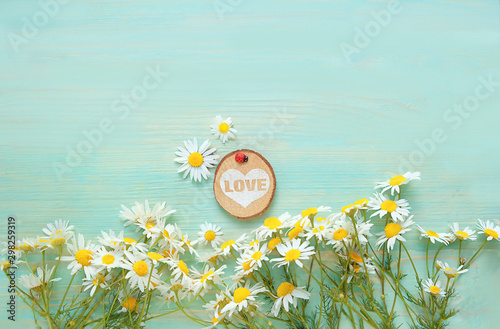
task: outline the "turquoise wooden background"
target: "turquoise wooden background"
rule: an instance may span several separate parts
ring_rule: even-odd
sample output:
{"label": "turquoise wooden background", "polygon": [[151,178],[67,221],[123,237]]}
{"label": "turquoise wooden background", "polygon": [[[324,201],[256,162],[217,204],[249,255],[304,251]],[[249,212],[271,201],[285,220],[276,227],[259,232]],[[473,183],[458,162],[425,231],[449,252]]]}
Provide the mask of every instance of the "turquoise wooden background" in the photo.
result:
{"label": "turquoise wooden background", "polygon": [[[247,0],[95,1],[28,1],[1,0],[0,5],[0,192],[1,217],[15,216],[18,221],[18,237],[37,235],[46,222],[61,218],[71,220],[79,232],[95,237],[102,229],[120,230],[119,206],[147,199],[153,202],[165,200],[179,210],[175,218],[184,228],[194,231],[205,220],[222,225],[229,236],[257,227],[265,216],[244,223],[231,218],[215,203],[210,182],[196,183],[180,179],[172,152],[185,138],[209,138],[209,124],[215,115],[231,116],[239,132],[237,140],[223,145],[215,141],[221,155],[240,147],[251,147],[265,155],[274,166],[278,183],[277,195],[267,215],[325,204],[336,208],[371,194],[374,183],[404,169],[420,170],[424,180],[413,184],[408,196],[419,223],[445,230],[449,222],[471,223],[477,218],[499,218],[500,159],[498,130],[500,90],[499,1],[487,0],[445,1],[415,0],[392,4],[385,1],[251,1]],[[490,245],[461,283],[458,302],[463,310],[452,321],[452,328],[497,328],[500,286],[499,251]],[[89,147],[85,133],[99,128],[101,122],[112,125],[100,142]],[[31,312],[18,303],[18,320],[12,328],[32,327]],[[158,84],[142,90],[144,78],[159,69]],[[423,248],[415,233],[410,240],[416,253],[421,255]],[[6,299],[6,279],[0,279],[1,305]],[[66,157],[80,146],[80,164]],[[181,323],[183,316],[171,317],[168,323]],[[3,311],[0,324],[9,324]],[[163,327],[160,321],[151,328]]]}

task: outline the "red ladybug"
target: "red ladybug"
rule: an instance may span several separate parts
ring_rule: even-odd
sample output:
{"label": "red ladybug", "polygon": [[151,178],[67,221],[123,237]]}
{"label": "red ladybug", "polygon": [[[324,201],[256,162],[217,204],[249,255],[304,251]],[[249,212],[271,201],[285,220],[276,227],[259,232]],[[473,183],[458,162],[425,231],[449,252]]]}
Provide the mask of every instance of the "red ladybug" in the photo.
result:
{"label": "red ladybug", "polygon": [[248,155],[247,157],[244,153],[238,152],[240,153],[236,153],[235,158],[235,160],[239,163],[243,163],[248,161]]}

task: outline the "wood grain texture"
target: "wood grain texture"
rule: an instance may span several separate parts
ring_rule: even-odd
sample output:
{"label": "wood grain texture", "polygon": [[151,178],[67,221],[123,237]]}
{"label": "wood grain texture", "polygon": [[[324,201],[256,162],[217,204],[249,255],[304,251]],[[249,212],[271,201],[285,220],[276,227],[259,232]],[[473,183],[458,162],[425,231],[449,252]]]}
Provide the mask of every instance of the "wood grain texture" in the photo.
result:
{"label": "wood grain texture", "polygon": [[[476,218],[499,218],[500,158],[499,106],[500,87],[490,83],[490,94],[474,106],[472,98],[485,80],[500,81],[499,1],[421,0],[402,2],[402,12],[393,16],[367,44],[347,59],[341,49],[342,43],[354,44],[358,32],[377,22],[373,15],[388,9],[388,1],[242,1],[220,16],[211,0],[131,1],[101,0],[67,1],[15,51],[10,41],[14,33],[20,37],[27,22],[44,10],[37,0],[0,0],[0,218],[17,217],[19,236],[36,236],[47,222],[60,218],[69,219],[79,232],[94,237],[103,229],[120,230],[122,224],[118,217],[120,206],[147,199],[153,203],[165,200],[179,210],[174,219],[193,234],[204,220],[222,225],[226,236],[235,236],[259,226],[265,215],[250,221],[238,221],[221,209],[213,197],[212,181],[196,183],[181,179],[174,161],[174,152],[184,139],[196,137],[200,140],[209,137],[209,125],[216,114],[231,116],[238,132],[236,141],[215,144],[220,155],[244,147],[261,152],[273,165],[279,187],[267,216],[326,204],[336,209],[354,200],[372,195],[374,184],[409,166],[422,172],[423,181],[412,184],[407,195],[418,223],[442,231],[453,221],[471,225]],[[490,245],[461,283],[457,303],[462,310],[452,321],[452,328],[497,328],[500,286],[499,249]],[[0,323],[15,328],[33,328],[30,311],[19,302],[17,323],[7,323],[2,311]],[[425,248],[415,232],[409,242],[421,263]],[[0,279],[0,305],[6,300],[6,279]],[[183,316],[170,317],[167,324],[187,326]],[[470,255],[478,243],[466,244],[464,254]],[[164,320],[156,322],[151,328],[165,328]],[[82,155],[70,157],[79,147]],[[463,111],[464,106],[474,107],[474,111]]]}

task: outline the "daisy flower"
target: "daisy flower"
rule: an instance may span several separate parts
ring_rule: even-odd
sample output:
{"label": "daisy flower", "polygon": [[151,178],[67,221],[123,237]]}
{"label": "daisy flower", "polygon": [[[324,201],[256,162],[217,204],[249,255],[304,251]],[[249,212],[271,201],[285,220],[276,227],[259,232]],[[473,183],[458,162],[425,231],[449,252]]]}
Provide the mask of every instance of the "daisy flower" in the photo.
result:
{"label": "daisy flower", "polygon": [[71,244],[67,244],[68,252],[72,255],[68,256],[62,256],[60,261],[69,261],[70,263],[67,268],[71,270],[71,275],[75,274],[79,270],[83,269],[87,278],[91,277],[97,274],[97,267],[93,265],[93,261],[94,255],[97,251],[98,247],[89,241],[85,242],[84,236],[82,234],[78,234],[78,238],[77,240],[73,237]]}
{"label": "daisy flower", "polygon": [[45,245],[50,242],[42,238],[24,238],[22,239],[17,241],[17,248],[26,254],[32,252],[37,251],[38,247],[39,249],[41,245]]}
{"label": "daisy flower", "polygon": [[42,284],[48,284],[49,282],[53,282],[61,280],[61,278],[55,278],[51,279],[55,267],[49,268],[47,264],[45,268],[45,274],[42,267],[37,267],[36,274],[32,273],[28,275],[22,275],[19,281],[24,287],[38,294],[42,287]]}
{"label": "daisy flower", "polygon": [[218,251],[219,255],[228,256],[231,252],[231,250],[234,250],[239,251],[244,246],[246,239],[247,241],[247,236],[248,235],[244,234],[241,236],[236,240],[232,240],[232,239],[225,242],[219,247],[217,251]]}
{"label": "daisy flower", "polygon": [[428,278],[423,284],[424,290],[434,296],[439,296],[443,297],[446,295],[446,291],[444,291],[441,282],[438,281],[434,283],[432,279]]}
{"label": "daisy flower", "polygon": [[424,230],[423,228],[418,225],[416,225],[417,229],[421,232],[420,239],[425,238],[430,239],[430,242],[434,244],[434,243],[438,242],[446,244],[449,242],[447,238],[449,236],[445,233],[437,233],[434,231],[429,230],[429,231]]}
{"label": "daisy flower", "polygon": [[284,282],[280,284],[277,290],[277,298],[275,301],[271,311],[274,316],[277,317],[282,306],[288,313],[289,309],[289,304],[292,304],[295,308],[297,305],[297,299],[310,299],[311,294],[304,289],[304,287],[296,287],[292,284],[288,282]]}
{"label": "daisy flower", "polygon": [[377,215],[381,218],[389,214],[394,221],[401,221],[405,217],[409,215],[409,203],[404,199],[400,199],[396,201],[388,200],[384,195],[375,193],[374,195],[375,197],[370,199],[367,206],[372,210],[376,211],[370,216],[373,217]]}
{"label": "daisy flower", "polygon": [[270,252],[275,250],[277,246],[278,245],[283,242],[282,241],[281,238],[277,237],[278,238],[273,238],[269,240],[267,244],[267,248]]}
{"label": "daisy flower", "polygon": [[316,218],[314,221],[314,226],[307,226],[305,230],[306,232],[304,235],[307,240],[311,240],[314,237],[320,242],[324,241],[329,233],[331,224],[328,221],[324,220],[318,221]]}
{"label": "daisy flower", "polygon": [[123,205],[122,206],[122,211],[120,211],[120,217],[127,222],[123,225],[126,226],[133,224],[136,224],[141,218],[145,219],[146,223],[149,222],[156,223],[160,219],[168,216],[176,211],[172,209],[168,206],[166,206],[166,202],[160,203],[156,203],[153,209],[151,209],[148,200],[145,200],[144,206],[138,202],[130,209]]}
{"label": "daisy flower", "polygon": [[377,183],[374,189],[382,188],[381,194],[390,189],[391,191],[391,195],[394,195],[396,193],[400,193],[401,186],[406,184],[413,180],[420,180],[420,172],[407,172],[402,175],[397,175],[386,181]]}
{"label": "daisy flower", "polygon": [[126,250],[134,252],[139,252],[146,253],[149,248],[147,244],[139,242],[138,242],[134,239],[126,237],[124,237],[123,240],[123,242],[125,246],[125,250]]}
{"label": "daisy flower", "polygon": [[299,225],[303,227],[311,225],[311,221],[318,213],[323,212],[329,212],[331,211],[331,207],[319,206],[318,208],[314,207],[303,210],[300,215],[294,216],[292,219],[293,225]]}
{"label": "daisy flower", "polygon": [[438,261],[436,263],[436,267],[445,274],[447,278],[451,279],[456,277],[459,273],[460,274],[464,273],[468,271],[468,269],[463,269],[464,265],[460,265],[458,268],[450,266],[448,263],[444,262],[445,263]]}
{"label": "daisy flower", "polygon": [[329,231],[327,238],[327,245],[331,245],[338,251],[345,247],[349,245],[351,241],[351,236],[355,233],[353,225],[350,221],[342,220],[337,220],[332,226]]}
{"label": "daisy flower", "polygon": [[200,226],[201,230],[202,231],[198,232],[199,237],[197,241],[206,245],[210,243],[213,249],[217,247],[223,242],[222,238],[223,232],[221,231],[221,227],[210,223],[206,222]]}
{"label": "daisy flower", "polygon": [[479,234],[483,234],[487,237],[487,241],[490,241],[494,239],[498,241],[500,241],[499,237],[500,233],[500,226],[496,225],[492,222],[488,220],[484,222],[480,219],[478,219],[479,223],[478,222],[477,226],[481,231],[477,233]]}
{"label": "daisy flower", "polygon": [[194,142],[188,141],[184,141],[185,148],[179,147],[175,153],[178,157],[174,161],[182,164],[178,171],[179,173],[184,172],[183,178],[186,178],[189,173],[190,180],[201,181],[202,177],[206,180],[210,175],[208,169],[214,166],[219,156],[214,154],[216,148],[210,148],[210,143],[207,139],[198,149],[198,143],[195,137]]}
{"label": "daisy flower", "polygon": [[344,206],[341,208],[340,219],[344,219],[344,220],[348,217],[352,217],[358,210],[362,210],[367,209],[368,199],[364,198],[363,198],[351,204]]}
{"label": "daisy flower", "polygon": [[183,260],[175,260],[169,262],[172,272],[171,274],[174,280],[180,280],[181,284],[187,286],[191,286],[192,284],[192,279],[189,275],[190,270],[189,269]]}
{"label": "daisy flower", "polygon": [[291,215],[287,212],[277,217],[269,217],[264,221],[263,225],[254,230],[258,239],[265,239],[269,237],[274,233],[283,228],[288,227]]}
{"label": "daisy flower", "polygon": [[245,287],[240,287],[235,289],[231,299],[227,305],[223,308],[221,312],[224,313],[229,312],[230,317],[235,311],[240,312],[245,309],[246,309],[255,302],[255,297],[260,293],[268,291],[261,283],[257,283],[252,287],[250,287],[250,281],[247,281]]}
{"label": "daisy flower", "polygon": [[102,237],[97,237],[98,240],[101,245],[115,249],[121,249],[121,251],[124,247],[122,241],[123,243],[124,237],[124,233],[122,230],[117,236],[114,231],[110,230],[109,229],[109,233],[102,231],[101,232]]}
{"label": "daisy flower", "polygon": [[301,260],[307,260],[310,256],[315,254],[314,247],[309,245],[309,241],[304,241],[301,245],[301,241],[297,239],[285,242],[284,244],[279,244],[277,247],[278,252],[284,257],[271,259],[271,262],[277,262],[278,267],[285,265],[295,262],[299,267],[303,267]]}
{"label": "daisy flower", "polygon": [[97,251],[94,256],[94,260],[92,262],[95,266],[99,267],[108,271],[110,271],[114,268],[121,267],[123,263],[124,259],[124,252],[120,250],[113,250],[109,251],[104,247],[103,247]]}
{"label": "daisy flower", "polygon": [[246,275],[261,267],[263,261],[270,261],[266,254],[268,252],[266,244],[259,248],[259,244],[254,244],[251,248],[245,251],[241,256],[242,257],[237,259],[238,266],[235,267],[235,271],[242,272],[241,274]]}
{"label": "daisy flower", "polygon": [[111,279],[112,278],[112,274],[110,272],[109,274],[105,276],[102,274],[97,274],[95,277],[91,278],[84,278],[84,279],[82,284],[84,288],[84,292],[90,289],[90,296],[93,296],[98,289],[104,289],[108,287],[108,283]]}
{"label": "daisy flower", "polygon": [[392,222],[387,224],[383,232],[377,233],[378,236],[380,236],[376,242],[375,246],[381,249],[383,245],[387,242],[387,249],[388,251],[392,250],[397,239],[401,242],[407,241],[402,235],[407,232],[411,230],[410,226],[415,223],[410,219],[414,216],[410,216],[410,217],[403,221]]}
{"label": "daisy flower", "polygon": [[48,223],[46,228],[43,228],[43,232],[48,236],[42,238],[49,240],[47,247],[52,248],[57,248],[63,245],[72,238],[74,233],[72,231],[74,227],[69,225],[69,221],[56,220],[54,224]]}
{"label": "daisy flower", "polygon": [[462,230],[460,230],[459,225],[458,223],[454,223],[449,225],[455,237],[462,241],[466,240],[470,240],[472,241],[476,240],[477,236],[474,230],[473,232],[469,227],[466,227]]}
{"label": "daisy flower", "polygon": [[222,282],[221,275],[223,275],[224,271],[228,266],[224,265],[217,269],[207,264],[206,264],[201,272],[197,271],[193,266],[193,277],[194,277],[192,289],[193,289],[195,294],[197,294],[201,291],[206,290],[212,282],[216,284],[221,284]]}
{"label": "daisy flower", "polygon": [[138,312],[139,305],[138,304],[139,295],[140,295],[138,291],[133,292],[127,297],[124,292],[125,291],[121,290],[118,298],[119,302],[122,307],[120,311],[116,312],[118,313],[125,312]]}
{"label": "daisy flower", "polygon": [[124,251],[126,256],[126,258],[122,266],[123,269],[129,270],[124,278],[129,280],[129,283],[132,288],[138,287],[141,292],[143,292],[148,288],[151,290],[155,288],[155,284],[156,285],[160,284],[159,277],[156,271],[153,267],[150,260],[143,254],[136,252],[132,253],[128,251]]}
{"label": "daisy flower", "polygon": [[235,139],[235,133],[237,133],[237,130],[233,128],[233,124],[231,119],[229,116],[225,121],[220,115],[216,115],[214,122],[210,126],[211,130],[211,134],[215,136],[216,139],[220,139],[224,144],[230,139]]}

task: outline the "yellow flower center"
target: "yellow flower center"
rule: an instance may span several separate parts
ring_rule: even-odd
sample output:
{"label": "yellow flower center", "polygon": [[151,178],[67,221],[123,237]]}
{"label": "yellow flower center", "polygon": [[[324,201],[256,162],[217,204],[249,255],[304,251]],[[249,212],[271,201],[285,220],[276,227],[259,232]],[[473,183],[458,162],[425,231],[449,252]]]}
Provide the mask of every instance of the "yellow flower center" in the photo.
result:
{"label": "yellow flower center", "polygon": [[314,228],[313,231],[313,233],[318,233],[323,231],[324,230],[324,226],[319,226],[318,228]]}
{"label": "yellow flower center", "polygon": [[269,250],[274,250],[276,247],[281,241],[281,239],[279,238],[274,238],[269,241],[267,246]]}
{"label": "yellow flower center", "polygon": [[354,269],[354,270],[356,273],[359,272],[360,268],[361,267],[357,264],[355,264]]}
{"label": "yellow flower center", "polygon": [[155,226],[155,224],[151,222],[149,222],[146,224],[146,228],[149,230]]}
{"label": "yellow flower center", "polygon": [[264,222],[264,226],[268,228],[269,230],[273,230],[282,225],[281,221],[278,218],[274,217],[269,217],[271,218],[267,218]]}
{"label": "yellow flower center", "polygon": [[259,243],[259,240],[256,240],[252,241],[250,244],[249,242],[249,246],[253,246],[258,243]]}
{"label": "yellow flower center", "polygon": [[148,264],[144,261],[138,261],[133,264],[133,269],[137,275],[142,276],[143,276],[147,275],[148,271]]}
{"label": "yellow flower center", "polygon": [[100,285],[100,284],[104,283],[105,279],[104,281],[104,278],[99,279],[95,278],[97,279],[93,280],[93,285],[96,286]]}
{"label": "yellow flower center", "polygon": [[136,243],[137,241],[131,238],[124,238],[124,242],[126,243],[133,244],[131,243]]}
{"label": "yellow flower center", "polygon": [[205,232],[204,236],[207,241],[213,241],[215,239],[216,235],[214,231],[210,230],[206,232]]}
{"label": "yellow flower center", "polygon": [[235,303],[240,303],[244,301],[247,297],[251,295],[251,293],[249,289],[242,287],[240,287],[236,289],[234,293],[234,299]]}
{"label": "yellow flower center", "polygon": [[387,200],[381,203],[381,209],[386,211],[390,213],[391,213],[396,210],[397,206],[396,202],[391,200]]}
{"label": "yellow flower center", "polygon": [[58,238],[54,239],[50,239],[52,240],[50,242],[53,247],[58,247],[64,245],[66,243],[66,239],[62,238]]}
{"label": "yellow flower center", "polygon": [[189,270],[186,264],[181,260],[179,260],[178,267],[183,273],[187,275],[189,272]]}
{"label": "yellow flower center", "polygon": [[115,257],[114,256],[110,254],[107,254],[103,256],[102,259],[103,264],[110,265],[114,263],[115,259]]}
{"label": "yellow flower center", "polygon": [[168,231],[166,230],[164,230],[163,233],[164,237],[168,239],[170,239],[170,236]]}
{"label": "yellow flower center", "polygon": [[285,261],[290,262],[298,260],[301,254],[300,250],[296,249],[292,249],[288,251],[285,256]]}
{"label": "yellow flower center", "polygon": [[4,268],[4,270],[10,268],[11,266],[10,262],[8,261],[7,261],[3,263],[2,264]]}
{"label": "yellow flower center", "polygon": [[343,239],[348,236],[348,231],[342,228],[336,230],[333,235],[333,239],[337,241],[339,241]]}
{"label": "yellow flower center", "polygon": [[223,250],[228,247],[233,246],[231,245],[235,244],[235,241],[234,240],[230,240],[221,245],[221,249]]}
{"label": "yellow flower center", "polygon": [[278,287],[277,292],[278,297],[282,297],[290,294],[295,290],[295,286],[287,282],[284,282]]}
{"label": "yellow flower center", "polygon": [[469,238],[469,234],[463,231],[457,230],[456,233],[457,237],[461,240],[463,240]]}
{"label": "yellow flower center", "polygon": [[88,266],[90,265],[90,261],[94,259],[92,257],[93,253],[90,250],[82,249],[78,251],[77,251],[75,255],[75,260],[76,258],[77,262],[83,266]]}
{"label": "yellow flower center", "polygon": [[253,266],[251,263],[251,261],[247,261],[243,263],[243,269],[246,271],[250,270]]}
{"label": "yellow flower center", "polygon": [[194,167],[198,167],[202,165],[204,160],[202,155],[201,154],[197,152],[192,152],[194,153],[191,153],[188,159],[189,164]]}
{"label": "yellow flower center", "polygon": [[391,223],[387,224],[384,230],[387,238],[391,238],[397,235],[402,229],[402,228],[399,224],[395,223]]}
{"label": "yellow flower center", "polygon": [[254,253],[251,257],[255,260],[259,260],[262,256],[262,252],[258,251]]}
{"label": "yellow flower center", "polygon": [[297,226],[291,230],[288,235],[290,239],[293,239],[297,237],[303,230],[304,229],[300,226]]}
{"label": "yellow flower center", "polygon": [[191,246],[191,244],[189,240],[184,237],[182,237],[181,240],[186,244],[189,246]]}
{"label": "yellow flower center", "polygon": [[212,271],[210,271],[208,272],[204,275],[202,276],[200,280],[202,284],[203,283],[207,280],[208,276],[209,277],[215,273]]}
{"label": "yellow flower center", "polygon": [[350,204],[345,206],[344,206],[341,208],[341,212],[343,213],[347,213],[345,212],[354,205]]}
{"label": "yellow flower center", "polygon": [[136,299],[132,297],[127,298],[122,304],[122,306],[128,310],[129,310],[133,311],[134,309],[137,310],[136,307]]}
{"label": "yellow flower center", "polygon": [[389,182],[390,185],[392,186],[396,186],[401,184],[406,181],[406,178],[402,175],[399,175],[392,177]]}
{"label": "yellow flower center", "polygon": [[221,122],[223,123],[219,124],[218,128],[220,132],[224,134],[228,132],[230,128],[228,124],[225,122]]}
{"label": "yellow flower center", "polygon": [[439,236],[436,232],[432,231],[425,231],[428,236],[436,237],[440,237]]}
{"label": "yellow flower center", "polygon": [[485,235],[490,236],[496,239],[500,238],[499,237],[498,233],[496,231],[489,229],[485,229],[484,231]]}
{"label": "yellow flower center", "polygon": [[166,250],[165,249],[162,253],[165,259],[166,258],[170,258],[172,257],[172,253],[170,251]]}
{"label": "yellow flower center", "polygon": [[352,205],[358,205],[363,206],[368,203],[368,200],[366,198],[362,198],[364,199],[361,199],[353,203],[355,204]]}
{"label": "yellow flower center", "polygon": [[356,253],[352,252],[350,254],[350,258],[356,262],[359,262],[357,263],[363,262],[362,257]]}
{"label": "yellow flower center", "polygon": [[318,211],[317,208],[313,207],[313,208],[306,209],[302,211],[302,217],[306,217],[317,214]]}
{"label": "yellow flower center", "polygon": [[21,250],[26,252],[32,250],[33,248],[32,246],[25,243],[23,245],[19,246],[19,250],[20,248]]}
{"label": "yellow flower center", "polygon": [[439,294],[440,290],[440,288],[436,286],[432,286],[429,288],[432,294]]}
{"label": "yellow flower center", "polygon": [[159,260],[163,258],[164,258],[161,254],[154,252],[148,252],[147,254],[151,259],[155,260]]}
{"label": "yellow flower center", "polygon": [[327,219],[324,217],[318,217],[317,216],[316,221],[321,223],[323,221]]}

